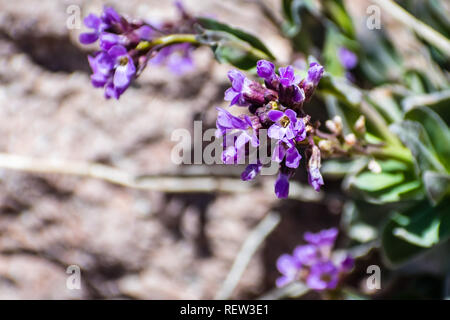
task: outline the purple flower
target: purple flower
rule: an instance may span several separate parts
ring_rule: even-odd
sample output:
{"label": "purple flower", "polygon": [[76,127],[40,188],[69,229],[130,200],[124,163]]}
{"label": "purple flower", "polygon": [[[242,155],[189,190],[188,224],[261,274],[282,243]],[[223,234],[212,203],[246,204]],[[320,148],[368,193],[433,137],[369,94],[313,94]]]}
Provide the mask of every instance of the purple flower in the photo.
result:
{"label": "purple flower", "polygon": [[89,63],[93,72],[91,76],[92,84],[96,87],[105,87],[105,97],[119,99],[120,96],[129,86],[136,73],[136,69],[133,61],[124,46],[115,45],[107,52],[103,51],[99,52],[95,57],[88,57]]}
{"label": "purple flower", "polygon": [[292,66],[288,66],[285,68],[279,68],[279,73],[280,75],[279,80],[281,84],[281,88],[279,89],[280,99],[281,101],[285,102],[289,105],[291,102],[295,104],[303,102],[305,98],[304,92],[298,85],[300,81],[299,77],[295,76],[294,69]]}
{"label": "purple flower", "polygon": [[337,265],[330,259],[332,247],[339,232],[335,227],[327,230],[323,230],[317,233],[306,232],[304,238],[310,243],[298,246],[294,250],[292,256],[288,254],[281,255],[277,262],[277,268],[283,274],[277,281],[277,286],[282,286],[294,280],[304,281],[310,289],[317,290],[335,289],[337,286],[341,277],[346,273],[350,272],[354,264],[354,258],[349,254]]}
{"label": "purple flower", "polygon": [[306,136],[305,126],[302,119],[297,118],[296,112],[290,109],[288,109],[284,112],[277,110],[273,110],[269,111],[268,116],[271,121],[276,122],[268,129],[268,136],[271,138],[281,140],[286,138],[290,140],[294,139],[298,141],[304,140]]}
{"label": "purple flower", "polygon": [[341,47],[338,51],[338,57],[340,62],[345,69],[348,70],[355,68],[358,63],[358,58],[356,54],[344,47]]}
{"label": "purple flower", "polygon": [[242,172],[241,177],[242,180],[245,181],[253,180],[259,173],[261,171],[262,165],[258,160],[258,163],[256,164],[252,164],[248,165],[244,171]]}
{"label": "purple flower", "polygon": [[[217,130],[215,135],[218,137],[225,136],[224,142],[225,148],[224,152],[222,154],[222,159],[225,164],[236,164],[243,155],[245,155],[244,148],[249,141],[256,148],[259,144],[259,140],[256,134],[255,130],[253,130],[252,123],[248,116],[244,116],[243,118],[237,117],[222,108],[217,108],[218,112],[218,117],[216,121]],[[250,179],[251,174],[250,171],[248,175],[243,175],[243,181],[245,177]],[[256,168],[252,169],[256,171]],[[258,171],[259,173],[260,167]]]}
{"label": "purple flower", "polygon": [[108,51],[108,55],[113,59],[114,63],[114,73],[112,83],[113,92],[107,92],[107,98],[112,97],[118,99],[120,96],[129,86],[136,73],[136,69],[133,60],[127,51],[125,47],[119,45],[115,45]]}
{"label": "purple flower", "polygon": [[228,77],[231,82],[232,87],[225,91],[225,100],[230,102],[230,106],[237,104],[239,106],[247,106],[250,104],[246,100],[244,94],[249,88],[251,81],[245,77],[245,75],[241,72],[236,70],[232,70],[228,72]]}
{"label": "purple flower", "polygon": [[276,180],[275,185],[275,193],[278,198],[287,198],[289,193],[289,177],[288,175],[281,172],[280,172]]}
{"label": "purple flower", "polygon": [[295,77],[294,69],[292,66],[288,66],[285,68],[279,68],[280,80],[280,82],[283,86],[288,87],[294,85],[298,85],[299,81],[300,83],[300,78],[296,76]]}
{"label": "purple flower", "polygon": [[317,262],[319,258],[319,252],[318,248],[314,245],[310,244],[306,245],[303,245],[296,247],[293,253],[293,256],[303,265],[310,266]]}
{"label": "purple flower", "polygon": [[306,80],[307,82],[312,84],[313,87],[317,87],[322,77],[324,72],[324,67],[319,64],[315,62],[311,63],[309,68],[308,73]]}
{"label": "purple flower", "polygon": [[221,136],[225,134],[227,130],[231,130],[236,129],[246,130],[249,126],[249,123],[245,120],[241,118],[235,116],[223,108],[217,107],[218,113],[217,119],[216,121],[216,125],[218,129],[216,136]]}
{"label": "purple flower", "polygon": [[269,83],[271,83],[277,76],[275,72],[275,67],[273,63],[266,60],[259,60],[257,63],[257,72],[258,76],[262,78]]}
{"label": "purple flower", "polygon": [[88,56],[88,60],[93,73],[91,76],[91,80],[94,87],[104,87],[105,85],[111,77],[113,71],[114,65],[114,61],[107,53],[102,51],[98,53],[95,57]]}
{"label": "purple flower", "polygon": [[297,148],[294,143],[287,139],[283,139],[278,141],[276,145],[273,153],[272,160],[281,163],[286,157],[286,161],[285,163],[287,167],[295,169],[299,166],[301,158],[302,158]]}
{"label": "purple flower", "polygon": [[337,267],[333,263],[328,261],[329,262],[320,262],[313,265],[310,270],[310,273],[307,279],[307,285],[312,289],[316,290],[335,289],[337,286],[339,278],[339,273]]}
{"label": "purple flower", "polygon": [[103,32],[108,29],[114,24],[117,24],[121,22],[121,17],[113,8],[109,7],[104,7],[104,10],[102,14],[101,18],[94,14],[89,14],[84,20],[84,25],[93,31],[86,33],[82,33],[79,38],[81,43],[86,44],[90,44],[95,42],[101,37]]}
{"label": "purple flower", "polygon": [[321,160],[320,150],[315,144],[312,148],[312,154],[308,162],[308,181],[311,186],[319,193],[321,186],[325,184],[324,183],[321,173],[320,174]]}
{"label": "purple flower", "polygon": [[324,230],[323,230],[317,233],[306,232],[304,235],[304,239],[311,244],[317,246],[327,246],[331,247],[333,246],[338,234],[338,229],[336,228],[332,228]]}
{"label": "purple flower", "polygon": [[180,44],[176,44],[162,48],[155,57],[151,60],[153,64],[161,65],[165,63],[171,72],[177,75],[182,75],[194,69],[194,65],[192,57],[192,52],[194,48],[191,44],[187,43]]}
{"label": "purple flower", "polygon": [[85,26],[92,30],[92,32],[86,33],[82,33],[79,38],[80,42],[83,44],[90,44],[96,42],[98,39],[105,26],[100,18],[94,14],[89,14],[84,20],[84,22]]}
{"label": "purple flower", "polygon": [[278,258],[277,263],[277,268],[282,275],[282,276],[277,279],[276,283],[277,287],[281,287],[295,280],[299,270],[300,270],[301,266],[295,258],[288,254],[284,254]]}
{"label": "purple flower", "polygon": [[253,146],[256,147],[259,145],[259,140],[254,131],[250,134],[248,129],[253,129],[251,120],[247,115],[241,118],[234,116],[229,112],[222,108],[217,107],[218,117],[216,123],[218,130],[215,135],[219,137],[228,133],[232,133],[233,130],[238,130],[238,135],[235,141],[236,148],[240,148],[250,141]]}

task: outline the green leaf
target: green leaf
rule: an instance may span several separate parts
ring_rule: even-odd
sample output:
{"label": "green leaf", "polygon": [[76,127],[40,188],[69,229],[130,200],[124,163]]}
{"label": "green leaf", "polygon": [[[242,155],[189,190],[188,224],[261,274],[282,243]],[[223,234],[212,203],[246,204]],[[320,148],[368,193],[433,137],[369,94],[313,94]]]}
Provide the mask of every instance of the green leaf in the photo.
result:
{"label": "green leaf", "polygon": [[450,194],[450,175],[431,171],[425,171],[423,175],[423,180],[427,196],[433,205],[437,204],[444,199],[444,197]]}
{"label": "green leaf", "polygon": [[388,261],[394,265],[403,263],[430,248],[446,240],[450,237],[450,212],[448,208],[450,201],[448,200],[433,208],[426,200],[402,213],[397,213],[393,214],[383,230],[382,243],[383,252]]}
{"label": "green leaf", "polygon": [[323,175],[334,177],[342,177],[349,174],[354,174],[359,172],[366,167],[368,162],[367,158],[361,157],[362,158],[357,158],[353,160],[347,161],[349,160],[341,160],[333,159],[325,160],[321,168],[321,171]]}
{"label": "green leaf", "polygon": [[404,175],[401,173],[383,173],[385,172],[378,173],[374,173],[366,171],[353,178],[350,185],[353,185],[359,189],[365,191],[372,192],[379,191],[391,187],[400,183],[404,180]]}
{"label": "green leaf", "polygon": [[224,38],[218,43],[211,46],[217,60],[221,63],[228,63],[238,68],[243,70],[247,70],[251,69],[255,67],[259,58],[249,52],[249,48],[244,43],[238,40],[234,41],[231,37],[227,40],[224,40]]}
{"label": "green leaf", "polygon": [[422,172],[428,170],[446,172],[444,167],[437,156],[436,153],[424,128],[419,122],[406,120],[399,123],[394,124],[389,127],[411,151],[419,168]]}
{"label": "green leaf", "polygon": [[431,144],[439,159],[442,164],[444,164],[447,170],[450,171],[450,131],[448,127],[445,123],[439,116],[439,115],[427,107],[419,106],[412,109],[406,113],[405,118],[406,119],[418,122],[423,126],[427,134],[430,139]]}
{"label": "green leaf", "polygon": [[263,42],[256,37],[240,29],[234,28],[226,24],[222,23],[210,18],[200,17],[196,19],[204,29],[223,32],[230,34],[239,39],[247,43],[252,47],[262,52],[267,55],[269,59],[275,60],[275,58],[268,48],[264,44]]}
{"label": "green leaf", "polygon": [[327,1],[322,1],[326,12],[330,17],[341,29],[348,37],[354,38],[355,34],[353,25],[352,20],[349,14],[347,13],[343,3],[341,0],[325,0]]}
{"label": "green leaf", "polygon": [[424,198],[422,189],[422,185],[420,181],[415,180],[413,181],[407,182],[391,188],[382,193],[378,198],[380,202],[384,203],[395,202],[401,201],[406,199],[410,200],[411,199],[420,199]]}

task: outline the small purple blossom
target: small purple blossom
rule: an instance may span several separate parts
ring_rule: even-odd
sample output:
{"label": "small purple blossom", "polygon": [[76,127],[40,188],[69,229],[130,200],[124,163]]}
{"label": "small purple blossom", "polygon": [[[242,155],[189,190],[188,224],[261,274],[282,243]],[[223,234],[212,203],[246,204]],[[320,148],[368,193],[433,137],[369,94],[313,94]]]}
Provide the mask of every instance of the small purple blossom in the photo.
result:
{"label": "small purple blossom", "polygon": [[283,86],[288,87],[294,85],[298,85],[301,79],[297,76],[295,76],[294,69],[292,66],[288,66],[284,68],[279,68],[279,74],[280,82]]}
{"label": "small purple blossom", "polygon": [[257,63],[257,73],[259,77],[260,77],[269,83],[271,83],[275,78],[276,80],[277,76],[275,72],[275,67],[273,63],[266,60],[259,60]]}
{"label": "small purple blossom", "polygon": [[[244,155],[243,151],[246,144],[249,142],[256,148],[259,144],[259,140],[253,127],[253,123],[248,116],[243,116],[242,118],[234,116],[229,112],[221,108],[217,108],[218,112],[218,118],[216,122],[217,129],[216,134],[217,137],[225,136],[224,142],[225,148],[224,152],[222,154],[222,159],[225,164],[236,164],[240,158]],[[251,177],[246,175],[242,177],[245,178]],[[260,167],[258,171],[259,173]]]}
{"label": "small purple blossom", "polygon": [[354,68],[355,68],[358,63],[358,59],[357,55],[348,49],[344,47],[341,47],[338,51],[338,57],[341,64],[346,70],[350,70]]}
{"label": "small purple blossom", "polygon": [[276,145],[273,153],[272,160],[281,163],[286,158],[285,164],[287,167],[295,169],[299,166],[301,158],[302,158],[297,148],[294,143],[287,139],[283,139],[278,141]]}
{"label": "small purple blossom", "polygon": [[304,239],[311,244],[317,246],[321,247],[322,246],[328,246],[332,247],[334,244],[338,234],[338,229],[336,228],[332,228],[324,230],[323,230],[317,233],[306,232],[304,235]]}
{"label": "small purple blossom", "polygon": [[275,193],[278,198],[287,198],[289,194],[289,177],[287,174],[280,172],[276,180],[275,185]]}
{"label": "small purple blossom", "polygon": [[160,65],[166,65],[172,73],[178,75],[182,75],[188,73],[194,69],[194,64],[192,56],[192,52],[194,48],[191,44],[187,43],[183,43],[181,44],[176,44],[162,48],[159,52],[151,61],[153,64]]}
{"label": "small purple blossom", "polygon": [[306,232],[304,238],[310,243],[303,245],[297,246],[294,250],[292,255],[284,254],[277,260],[277,267],[282,275],[276,282],[277,287],[283,286],[293,281],[299,280],[305,282],[310,289],[321,291],[324,290],[332,290],[336,288],[341,277],[348,273],[352,270],[354,263],[353,257],[349,254],[338,264],[334,263],[332,259],[332,248],[336,239],[338,231],[335,227],[327,230],[323,230],[317,233]]}
{"label": "small purple blossom", "polygon": [[250,127],[249,126],[249,122],[241,118],[235,116],[226,110],[222,108],[217,107],[218,113],[216,124],[218,131],[219,132],[215,135],[217,136],[221,136],[225,135],[227,130],[231,130],[236,129],[245,130]]}
{"label": "small purple blossom", "polygon": [[247,91],[250,84],[250,80],[246,78],[244,74],[237,70],[232,70],[228,72],[228,77],[232,85],[232,87],[228,89],[225,93],[225,100],[230,102],[230,106],[234,105],[243,106],[248,106],[249,104],[245,99],[244,92]]}
{"label": "small purple blossom", "polygon": [[335,289],[337,286],[339,278],[339,274],[338,269],[332,262],[328,261],[329,262],[320,262],[311,266],[310,273],[307,279],[307,285],[312,289],[316,290]]}
{"label": "small purple blossom", "polygon": [[302,119],[297,118],[296,112],[288,108],[285,112],[278,110],[273,110],[269,111],[268,116],[271,121],[276,122],[268,129],[268,137],[279,140],[286,139],[299,141],[304,140],[306,136],[305,127]]}
{"label": "small purple blossom", "polygon": [[136,73],[136,68],[132,59],[129,55],[124,46],[116,45],[106,52],[104,51],[99,52],[95,57],[89,57],[89,62],[93,73],[91,77],[92,82],[95,87],[105,87],[105,97],[119,99],[120,96],[129,86]]}
{"label": "small purple blossom", "polygon": [[84,20],[84,25],[93,31],[86,33],[82,33],[80,36],[80,42],[84,44],[90,44],[95,42],[101,37],[102,37],[104,32],[115,24],[119,24],[121,21],[121,17],[113,8],[109,7],[104,7],[104,10],[100,18],[94,14],[89,14]]}
{"label": "small purple blossom", "polygon": [[116,45],[109,50],[108,53],[113,60],[114,64],[113,87],[114,93],[110,96],[118,99],[120,96],[129,86],[136,73],[136,68],[134,64],[133,60],[124,46]]}
{"label": "small purple blossom", "polygon": [[319,251],[317,247],[317,246],[310,244],[308,245],[303,245],[296,247],[293,253],[293,256],[303,265],[310,266],[317,262],[319,259]]}
{"label": "small purple blossom", "polygon": [[324,67],[319,64],[315,62],[314,62],[312,63],[311,63],[309,68],[308,70],[308,74],[306,80],[306,81],[310,83],[315,87],[318,85],[322,77],[324,72]]}
{"label": "small purple blossom", "polygon": [[277,279],[276,282],[277,287],[281,287],[295,280],[298,273],[301,267],[297,260],[293,256],[286,254],[284,254],[278,258],[277,263],[277,268],[282,275],[282,276]]}

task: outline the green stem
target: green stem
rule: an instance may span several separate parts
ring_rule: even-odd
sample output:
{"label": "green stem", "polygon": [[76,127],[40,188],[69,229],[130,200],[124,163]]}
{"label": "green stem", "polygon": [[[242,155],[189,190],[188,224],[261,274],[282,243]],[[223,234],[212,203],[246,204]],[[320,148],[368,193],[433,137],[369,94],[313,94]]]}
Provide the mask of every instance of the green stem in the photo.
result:
{"label": "green stem", "polygon": [[[173,44],[184,43],[189,43],[197,45],[206,45],[198,40],[198,35],[194,34],[173,34],[154,39],[151,41],[142,41],[137,45],[136,49],[138,50],[147,51],[156,46],[160,46],[165,47]],[[252,47],[246,48],[250,54],[259,59],[272,60],[269,56],[260,50]]]}
{"label": "green stem", "polygon": [[136,48],[138,50],[144,50],[142,51],[148,50],[156,46],[168,46],[173,44],[184,43],[200,44],[195,34],[173,34],[154,39],[151,41],[141,41]]}

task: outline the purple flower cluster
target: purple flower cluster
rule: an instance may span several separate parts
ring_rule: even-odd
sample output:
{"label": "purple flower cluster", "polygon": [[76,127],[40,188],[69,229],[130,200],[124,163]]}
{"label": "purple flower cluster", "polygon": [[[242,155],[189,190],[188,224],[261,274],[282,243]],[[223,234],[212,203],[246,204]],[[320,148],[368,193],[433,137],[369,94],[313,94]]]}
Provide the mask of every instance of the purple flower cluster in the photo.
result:
{"label": "purple flower cluster", "polygon": [[[227,73],[232,86],[225,92],[225,100],[230,102],[230,106],[236,105],[242,107],[247,107],[250,114],[235,116],[223,109],[219,109],[217,124],[217,137],[224,137],[224,151],[222,155],[223,162],[227,164],[235,164],[247,155],[248,145],[262,148],[266,146],[259,146],[259,135],[262,129],[267,130],[267,136],[275,143],[275,147],[272,151],[272,160],[280,164],[279,173],[275,183],[275,192],[278,198],[286,198],[289,193],[289,180],[300,165],[302,148],[306,155],[310,155],[307,167],[311,177],[310,183],[317,192],[324,183],[320,174],[320,150],[314,144],[314,139],[308,139],[308,123],[310,118],[303,110],[304,102],[309,101],[323,74],[323,67],[316,63],[311,63],[306,79],[302,79],[296,75],[293,66],[280,67],[277,74],[274,63],[261,59],[257,64],[257,75],[264,80],[264,84],[249,79],[241,72],[237,70],[232,70]],[[246,181],[255,178],[263,166],[259,158],[256,163],[250,164],[243,172],[242,179]]]}
{"label": "purple flower cluster", "polygon": [[142,21],[129,21],[117,13],[113,8],[105,6],[101,15],[89,14],[84,20],[85,26],[91,30],[80,35],[80,42],[87,45],[99,41],[100,51],[89,57],[89,63],[93,73],[91,77],[93,86],[104,89],[105,97],[118,99],[125,91],[150,60],[155,64],[166,64],[170,70],[177,74],[182,74],[192,69],[193,65],[191,54],[194,47],[190,44],[176,44],[163,47],[142,49],[138,46],[144,42],[151,42],[155,37],[177,32],[179,27],[187,28],[185,19],[191,21],[181,4],[176,4],[183,18],[177,23],[170,23],[161,26],[161,30],[156,31],[154,27]]}
{"label": "purple flower cluster", "polygon": [[118,99],[129,86],[134,77],[136,76],[137,64],[135,52],[129,49],[135,47],[142,40],[149,40],[153,32],[151,28],[142,23],[132,24],[122,17],[112,7],[105,7],[103,12],[100,17],[94,14],[90,14],[84,20],[84,24],[92,31],[80,34],[80,42],[84,44],[89,44],[99,41],[100,51],[88,58],[90,66],[93,72],[91,76],[92,84],[98,88],[104,88],[105,97]]}
{"label": "purple flower cluster", "polygon": [[349,254],[337,264],[331,260],[331,256],[333,247],[339,231],[335,228],[330,229],[324,230],[317,233],[306,232],[304,235],[307,244],[298,246],[294,250],[292,255],[286,254],[281,255],[277,262],[277,267],[282,276],[277,279],[276,285],[280,287],[297,280],[304,281],[308,287],[314,290],[332,290],[337,287],[341,277],[352,269],[354,264],[354,260]]}

